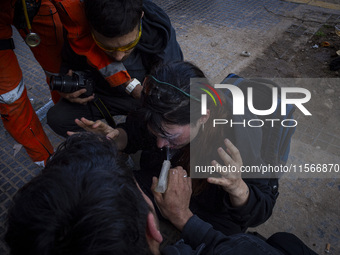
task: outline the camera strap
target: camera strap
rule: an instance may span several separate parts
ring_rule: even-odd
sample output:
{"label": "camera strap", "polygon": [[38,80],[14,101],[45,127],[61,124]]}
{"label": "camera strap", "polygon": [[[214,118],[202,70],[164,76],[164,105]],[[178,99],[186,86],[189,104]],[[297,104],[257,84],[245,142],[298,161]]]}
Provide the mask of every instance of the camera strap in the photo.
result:
{"label": "camera strap", "polygon": [[95,99],[92,101],[95,105],[101,114],[104,119],[105,119],[108,124],[109,125],[114,128],[116,127],[116,124],[112,116],[108,110],[105,105],[99,97],[95,96]]}

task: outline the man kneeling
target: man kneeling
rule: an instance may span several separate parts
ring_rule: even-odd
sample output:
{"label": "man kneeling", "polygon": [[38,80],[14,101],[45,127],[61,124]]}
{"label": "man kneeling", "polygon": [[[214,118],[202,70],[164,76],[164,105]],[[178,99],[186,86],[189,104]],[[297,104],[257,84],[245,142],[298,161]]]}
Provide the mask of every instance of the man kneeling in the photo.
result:
{"label": "man kneeling", "polygon": [[[114,254],[254,254],[315,254],[298,239],[294,235],[287,234],[291,241],[288,245],[280,245],[280,236],[271,243],[280,249],[275,248],[264,241],[252,235],[244,234],[233,235],[228,237],[213,229],[211,225],[203,221],[191,213],[189,206],[191,194],[191,179],[186,177],[186,171],[179,167],[170,170],[168,188],[164,194],[155,193],[155,199],[164,216],[176,226],[182,233],[183,240],[174,245],[165,247],[161,252],[159,248],[163,238],[159,230],[157,217],[152,202],[142,191],[136,183],[131,170],[126,168],[120,158],[115,144],[104,137],[86,133],[80,133],[70,137],[62,144],[41,173],[18,191],[14,198],[14,203],[8,214],[8,228],[5,238],[11,250],[11,254],[25,255],[36,254],[50,255],[59,254],[89,254],[93,255]],[[280,247],[296,247],[295,253],[290,253]],[[157,180],[155,177],[152,186],[156,185]]]}

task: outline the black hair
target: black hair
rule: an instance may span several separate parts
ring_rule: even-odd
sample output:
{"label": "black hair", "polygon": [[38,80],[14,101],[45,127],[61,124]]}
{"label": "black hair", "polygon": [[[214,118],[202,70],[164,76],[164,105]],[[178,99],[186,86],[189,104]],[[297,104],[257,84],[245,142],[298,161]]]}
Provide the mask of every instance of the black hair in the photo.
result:
{"label": "black hair", "polygon": [[[197,105],[197,112],[191,112],[192,119],[198,120],[200,117],[200,102],[196,100],[200,98],[200,96],[196,94],[196,99],[190,96],[190,79],[195,78],[205,78],[204,73],[197,67],[190,62],[178,61],[172,61],[167,63],[156,66],[152,71],[150,75],[144,84],[143,105],[143,111],[145,120],[150,128],[157,133],[164,134],[165,132],[163,129],[162,124],[168,124],[185,125],[190,123],[190,103]],[[171,84],[172,86],[161,83],[159,81]]]}
{"label": "black hair", "polygon": [[143,0],[84,0],[85,12],[88,21],[94,30],[106,37],[111,38],[121,36],[129,33],[133,31],[140,23],[142,15],[143,9]]}
{"label": "black hair", "polygon": [[[205,84],[209,85],[202,71],[192,63],[183,61],[172,61],[167,63],[157,66],[152,70],[151,75],[145,80],[143,91],[143,107],[141,111],[149,128],[155,133],[166,136],[167,134],[163,127],[164,124],[181,125],[197,125],[198,120],[202,117],[201,112],[201,104],[200,100],[202,92],[201,87],[205,88]],[[205,128],[204,132],[200,128],[199,134],[189,143],[195,148],[195,153],[190,154],[190,148],[189,144],[182,148],[179,158],[177,159],[177,163],[189,172],[192,166],[199,165],[210,165],[211,160],[219,158],[216,149],[223,145],[223,138],[227,137],[233,141],[231,128],[218,127],[214,128],[211,120],[205,124]],[[210,111],[210,119],[222,118],[226,119],[230,114],[230,110],[226,104],[226,100],[222,95],[221,99],[223,107],[216,107],[212,99],[207,96],[207,107]],[[208,186],[207,182],[202,179],[197,180],[193,180],[193,196],[199,193]],[[218,94],[223,95],[220,91]]]}
{"label": "black hair", "polygon": [[86,133],[70,136],[59,148],[40,175],[34,178],[20,189],[14,197],[13,205],[8,214],[8,227],[5,239],[9,246],[13,255],[29,255],[33,254],[46,255],[69,255],[138,254],[145,254],[149,252],[145,234],[147,217],[149,211],[148,206],[134,180],[132,172],[121,163],[116,147],[104,137]]}

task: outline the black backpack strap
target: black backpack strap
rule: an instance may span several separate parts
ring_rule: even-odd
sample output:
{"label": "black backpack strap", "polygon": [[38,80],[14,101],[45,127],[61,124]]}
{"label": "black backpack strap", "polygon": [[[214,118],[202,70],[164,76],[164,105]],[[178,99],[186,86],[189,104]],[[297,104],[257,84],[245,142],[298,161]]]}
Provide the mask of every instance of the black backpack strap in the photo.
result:
{"label": "black backpack strap", "polygon": [[116,126],[116,124],[112,116],[109,111],[106,107],[105,105],[99,97],[95,96],[95,99],[92,101],[97,108],[100,112],[102,116],[111,127],[115,128]]}

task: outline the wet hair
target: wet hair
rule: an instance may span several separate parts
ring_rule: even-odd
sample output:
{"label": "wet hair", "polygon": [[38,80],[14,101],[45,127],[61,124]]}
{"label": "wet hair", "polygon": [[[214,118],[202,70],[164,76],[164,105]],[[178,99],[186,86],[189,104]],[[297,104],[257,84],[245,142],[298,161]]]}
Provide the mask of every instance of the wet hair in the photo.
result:
{"label": "wet hair", "polygon": [[84,0],[85,12],[88,21],[94,30],[106,37],[111,38],[125,35],[131,32],[138,26],[139,26],[142,15],[143,9],[143,0]]}
{"label": "wet hair", "polygon": [[[205,78],[204,73],[197,67],[189,62],[179,61],[175,61],[159,65],[153,69],[150,76],[146,80],[144,84],[144,89],[142,101],[143,105],[144,117],[150,129],[157,133],[166,134],[162,126],[163,124],[186,125],[190,123],[190,113],[191,113],[192,120],[196,121],[201,117],[200,112],[200,108],[199,95],[190,96],[190,79],[195,78]],[[198,110],[190,112],[190,103],[194,104],[198,107],[193,107]]]}
{"label": "wet hair", "polygon": [[82,133],[70,137],[63,143],[41,173],[20,189],[14,197],[13,205],[9,211],[8,218],[8,227],[5,239],[11,250],[11,254],[68,255],[73,254],[89,255],[118,254],[148,254],[149,250],[146,238],[146,229],[147,215],[149,211],[148,206],[134,180],[132,172],[126,168],[119,159],[116,147],[104,137],[86,133]]}
{"label": "wet hair", "polygon": [[[157,66],[152,70],[151,74],[146,80],[144,84],[142,100],[143,105],[142,112],[148,127],[155,133],[166,136],[167,134],[163,127],[164,124],[181,125],[197,125],[198,120],[202,117],[201,112],[201,104],[200,100],[201,96],[204,92],[200,89],[209,83],[208,82],[203,72],[196,66],[190,62],[182,61],[173,61]],[[210,165],[211,160],[218,158],[216,150],[223,145],[223,137],[228,137],[233,141],[231,133],[232,129],[221,127],[214,128],[211,120],[205,124],[204,134],[201,129],[195,139],[189,143],[197,149],[194,155],[190,155],[190,146],[189,144],[182,148],[181,154],[177,160],[177,164],[190,172],[190,160],[193,165]],[[212,99],[207,96],[207,107],[210,111],[210,119],[225,118],[230,114],[224,97],[222,95],[221,100],[223,106],[216,107]],[[196,195],[207,188],[208,184],[205,180],[201,179],[193,182],[193,195]],[[211,146],[201,147],[202,144]]]}

